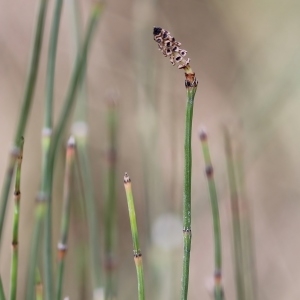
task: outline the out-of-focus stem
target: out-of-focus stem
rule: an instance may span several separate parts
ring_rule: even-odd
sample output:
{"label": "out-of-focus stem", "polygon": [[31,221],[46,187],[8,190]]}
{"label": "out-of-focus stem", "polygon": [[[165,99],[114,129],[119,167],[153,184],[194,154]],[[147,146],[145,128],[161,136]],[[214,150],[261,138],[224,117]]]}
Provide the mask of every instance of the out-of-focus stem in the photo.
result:
{"label": "out-of-focus stem", "polygon": [[230,193],[232,221],[233,239],[233,243],[235,264],[235,268],[236,288],[237,298],[240,300],[245,300],[245,290],[243,276],[243,263],[242,242],[240,216],[239,198],[237,185],[236,178],[234,162],[233,154],[231,142],[229,134],[226,128],[224,130],[225,147],[227,166]]}
{"label": "out-of-focus stem", "polygon": [[132,235],[133,243],[133,247],[134,259],[136,267],[138,284],[138,299],[140,300],[145,300],[144,277],[143,270],[142,255],[139,244],[138,231],[135,211],[134,202],[131,184],[131,180],[127,173],[125,173],[124,180],[124,185],[127,199],[129,214],[130,223]]}
{"label": "out-of-focus stem", "polygon": [[109,149],[107,155],[108,168],[107,173],[107,186],[105,210],[105,258],[106,280],[106,289],[105,287],[106,299],[116,299],[116,273],[115,252],[116,220],[116,172],[117,150],[117,105],[115,95],[110,94],[109,97],[107,105],[108,107],[107,118]]}
{"label": "out-of-focus stem", "polygon": [[[48,163],[50,151],[50,147],[53,122],[53,104],[54,86],[55,70],[57,47],[58,38],[63,0],[56,0],[53,17],[48,54],[48,61],[46,83],[45,108],[44,111],[44,127],[42,133],[42,170],[41,193],[46,193],[47,185],[47,173],[50,172]],[[52,227],[51,192],[48,200],[47,217],[46,215],[45,235],[44,240],[45,244],[44,249],[44,259],[45,289],[46,299],[50,300],[53,299],[53,266],[52,243]]]}
{"label": "out-of-focus stem", "polygon": [[20,151],[17,163],[15,183],[14,198],[15,205],[14,209],[13,224],[12,247],[12,261],[11,266],[10,289],[10,295],[9,300],[15,300],[17,295],[17,290],[18,268],[18,249],[19,237],[18,239],[19,231],[20,206],[21,191],[20,193],[21,174],[21,170],[23,154],[24,138],[22,137],[20,144]]}
{"label": "out-of-focus stem", "polygon": [[35,292],[36,300],[43,300],[43,286],[41,278],[40,272],[38,268],[36,268],[35,281]]}
{"label": "out-of-focus stem", "polygon": [[207,178],[210,196],[212,212],[213,222],[214,241],[215,253],[215,265],[214,278],[215,282],[214,293],[214,300],[220,300],[224,299],[223,290],[221,282],[222,278],[222,253],[221,240],[220,219],[219,214],[218,199],[217,194],[214,177],[213,167],[211,161],[210,152],[207,140],[207,135],[205,130],[201,129],[199,135],[201,142],[203,155],[206,167],[205,169]]}
{"label": "out-of-focus stem", "polygon": [[61,227],[60,240],[57,247],[58,253],[58,269],[57,284],[57,288],[56,299],[60,300],[62,296],[62,292],[64,271],[65,261],[65,257],[67,250],[67,243],[69,227],[70,213],[70,199],[71,195],[73,171],[74,167],[75,153],[75,141],[74,137],[70,137],[67,145],[66,160],[64,184],[63,205],[62,212]]}

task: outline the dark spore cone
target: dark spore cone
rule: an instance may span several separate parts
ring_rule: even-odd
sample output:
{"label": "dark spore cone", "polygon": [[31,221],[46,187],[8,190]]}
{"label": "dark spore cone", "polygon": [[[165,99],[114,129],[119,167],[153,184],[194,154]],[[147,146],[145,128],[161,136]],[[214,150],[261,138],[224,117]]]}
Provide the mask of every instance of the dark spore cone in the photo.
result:
{"label": "dark spore cone", "polygon": [[163,28],[158,27],[154,27],[153,30],[153,35],[157,35],[161,33],[162,29]]}

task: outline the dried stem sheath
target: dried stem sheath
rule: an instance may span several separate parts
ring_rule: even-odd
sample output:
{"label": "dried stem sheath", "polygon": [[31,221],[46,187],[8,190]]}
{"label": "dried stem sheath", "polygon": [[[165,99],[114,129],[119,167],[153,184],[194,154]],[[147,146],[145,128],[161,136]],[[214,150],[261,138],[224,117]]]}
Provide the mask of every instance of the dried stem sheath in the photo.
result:
{"label": "dried stem sheath", "polygon": [[127,199],[129,214],[130,223],[132,235],[133,243],[133,247],[134,259],[136,267],[138,284],[138,299],[140,300],[145,300],[144,277],[143,270],[142,255],[139,244],[138,232],[136,218],[134,203],[133,195],[132,192],[131,181],[127,173],[125,173],[124,180],[124,185]]}
{"label": "dried stem sheath", "polygon": [[35,288],[36,300],[43,300],[43,286],[41,278],[40,272],[38,268],[36,268],[35,281]]}
{"label": "dried stem sheath", "polygon": [[17,290],[18,268],[18,249],[19,237],[18,239],[19,231],[19,226],[20,202],[21,194],[20,190],[21,176],[21,172],[22,160],[23,152],[24,138],[22,137],[20,145],[20,151],[17,163],[16,170],[15,184],[14,195],[14,201],[15,203],[14,208],[13,225],[12,248],[12,260],[11,265],[10,288],[10,295],[9,300],[15,300],[17,295]]}
{"label": "dried stem sheath", "polygon": [[9,162],[6,170],[4,183],[2,188],[0,202],[0,246],[1,248],[2,235],[4,220],[7,204],[10,189],[12,180],[14,167],[19,155],[21,138],[23,136],[26,129],[27,122],[33,98],[35,87],[39,64],[43,35],[46,11],[47,9],[48,0],[40,0],[38,16],[37,23],[35,29],[35,34],[28,75],[26,84],[22,106],[20,116],[19,118],[14,140],[14,145],[11,150],[9,158]]}
{"label": "dried stem sheath", "polygon": [[207,140],[207,135],[205,131],[201,130],[200,134],[200,138],[202,146],[202,150],[205,163],[206,167],[205,167],[208,184],[211,203],[213,222],[215,260],[214,283],[215,284],[214,289],[214,300],[224,300],[223,290],[221,282],[222,278],[222,253],[221,240],[220,219],[219,214],[218,199],[217,194],[214,177],[213,167],[211,161],[210,152]]}
{"label": "dried stem sheath", "polygon": [[61,227],[60,240],[57,247],[58,253],[58,265],[57,288],[56,299],[58,300],[62,299],[62,293],[64,270],[65,262],[65,258],[67,250],[67,243],[69,227],[70,213],[70,201],[71,195],[72,177],[74,168],[75,154],[75,141],[74,137],[71,137],[68,142],[66,154],[66,161],[64,183],[63,205],[62,212]]}
{"label": "dried stem sheath", "polygon": [[78,55],[64,104],[56,129],[51,140],[49,154],[49,158],[45,167],[48,171],[45,181],[45,192],[40,192],[37,197],[36,218],[34,233],[30,258],[28,279],[27,292],[27,300],[33,299],[34,274],[35,274],[36,259],[38,252],[41,233],[41,228],[44,223],[45,217],[48,207],[48,202],[51,195],[54,165],[57,149],[73,105],[75,101],[75,94],[77,90],[78,82],[84,68],[88,50],[91,42],[93,32],[96,26],[99,15],[100,15],[102,6],[97,3],[91,13],[87,30],[82,46],[81,50]]}

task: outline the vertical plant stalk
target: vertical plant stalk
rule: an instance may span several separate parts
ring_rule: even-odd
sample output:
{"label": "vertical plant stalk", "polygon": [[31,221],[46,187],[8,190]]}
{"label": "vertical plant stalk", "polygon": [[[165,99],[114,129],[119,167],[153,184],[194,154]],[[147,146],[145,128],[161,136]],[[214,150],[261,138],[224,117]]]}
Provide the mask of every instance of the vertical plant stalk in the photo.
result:
{"label": "vertical plant stalk", "polygon": [[35,288],[36,300],[43,300],[43,286],[41,278],[40,272],[38,268],[36,268],[35,281]]}
{"label": "vertical plant stalk", "polygon": [[74,168],[75,154],[75,141],[74,137],[70,137],[68,141],[66,155],[66,161],[64,183],[63,206],[62,210],[61,231],[60,236],[60,240],[57,247],[58,253],[58,265],[57,288],[56,299],[58,300],[62,299],[63,278],[64,274],[65,258],[67,250],[67,244],[69,228],[70,218],[70,201],[72,185],[72,177]]}
{"label": "vertical plant stalk", "polygon": [[136,268],[138,284],[138,299],[140,300],[144,300],[145,298],[144,277],[143,268],[142,255],[139,244],[138,231],[135,211],[133,195],[132,191],[131,180],[127,173],[125,173],[124,180],[124,185],[127,199],[129,214],[130,223],[132,235],[133,243],[133,251]]}
{"label": "vertical plant stalk", "polygon": [[81,49],[77,57],[75,67],[73,71],[71,79],[64,104],[58,123],[51,140],[49,154],[45,168],[48,170],[46,179],[45,180],[45,192],[40,192],[37,197],[37,201],[35,217],[35,224],[33,236],[33,241],[31,245],[31,249],[29,263],[28,281],[27,288],[26,299],[29,300],[33,299],[33,291],[36,262],[36,258],[38,255],[39,245],[41,233],[41,228],[44,223],[45,217],[47,210],[49,198],[52,190],[52,183],[54,166],[57,149],[67,122],[72,110],[72,107],[75,101],[75,94],[77,90],[79,79],[83,72],[88,51],[97,22],[102,10],[102,5],[97,2],[94,6],[89,19],[88,26]]}
{"label": "vertical plant stalk", "polygon": [[12,260],[11,265],[10,288],[10,295],[9,300],[15,300],[17,295],[17,291],[18,269],[18,249],[19,237],[18,239],[19,231],[20,204],[21,194],[20,190],[21,178],[21,170],[23,154],[24,139],[22,136],[20,144],[20,150],[16,168],[15,184],[14,195],[14,210],[13,223],[12,246]]}
{"label": "vertical plant stalk", "polygon": [[245,291],[243,269],[242,237],[241,229],[240,216],[239,198],[238,191],[234,161],[233,152],[230,137],[228,132],[225,127],[224,131],[225,149],[227,165],[227,169],[229,184],[232,220],[233,240],[233,245],[235,266],[236,291],[238,300],[245,300]]}
{"label": "vertical plant stalk", "polygon": [[191,188],[192,166],[192,151],[191,147],[192,125],[193,116],[194,98],[197,90],[198,82],[194,73],[190,65],[190,58],[185,58],[187,51],[180,48],[181,43],[175,40],[175,38],[166,30],[159,27],[154,27],[153,31],[154,39],[158,44],[158,48],[162,52],[164,56],[169,57],[170,61],[172,65],[178,65],[178,69],[183,69],[185,73],[185,84],[187,96],[185,123],[184,157],[184,184],[183,207],[183,236],[184,244],[183,267],[181,291],[181,300],[186,300],[188,295],[189,273],[190,260],[191,242],[192,235],[191,228]]}
{"label": "vertical plant stalk", "polygon": [[0,276],[0,299],[3,300],[1,299],[5,300],[6,298],[5,297],[3,285],[1,278]]}
{"label": "vertical plant stalk", "polygon": [[[45,108],[44,111],[44,127],[42,131],[42,174],[41,189],[40,193],[45,193],[47,188],[47,173],[50,171],[48,162],[49,158],[51,140],[53,121],[53,104],[54,86],[55,70],[58,38],[63,0],[56,0],[53,17],[50,38],[48,54],[48,60],[46,82]],[[52,216],[51,193],[50,192],[48,202],[44,240],[44,270],[46,299],[49,300],[53,299],[53,266],[52,243]]]}
{"label": "vertical plant stalk", "polygon": [[222,282],[222,253],[221,238],[220,219],[219,214],[218,199],[217,194],[214,177],[214,173],[212,164],[211,159],[210,152],[207,140],[207,134],[205,130],[201,129],[199,135],[201,142],[202,146],[202,150],[205,163],[205,170],[207,178],[208,184],[211,203],[212,214],[213,220],[214,244],[215,250],[214,260],[215,265],[214,278],[214,300],[223,300],[224,298],[223,290],[221,280]]}
{"label": "vertical plant stalk", "polygon": [[116,242],[116,179],[117,146],[117,104],[116,99],[117,95],[112,94],[113,90],[109,96],[108,94],[107,107],[108,105],[107,120],[109,148],[107,155],[108,166],[106,199],[105,210],[105,231],[104,235],[105,241],[105,259],[106,281],[105,293],[106,293],[105,299],[116,299],[117,290],[116,292],[116,261],[115,263]]}
{"label": "vertical plant stalk", "polygon": [[35,87],[39,64],[43,37],[44,26],[48,0],[40,0],[39,8],[38,17],[35,29],[35,34],[31,56],[31,58],[27,80],[21,109],[17,127],[15,134],[14,140],[14,144],[10,153],[9,158],[9,162],[5,173],[5,177],[4,182],[1,193],[0,204],[0,247],[1,249],[2,234],[4,221],[8,198],[10,190],[13,174],[14,167],[19,155],[20,149],[20,140],[24,133],[26,129],[27,122],[33,98]]}

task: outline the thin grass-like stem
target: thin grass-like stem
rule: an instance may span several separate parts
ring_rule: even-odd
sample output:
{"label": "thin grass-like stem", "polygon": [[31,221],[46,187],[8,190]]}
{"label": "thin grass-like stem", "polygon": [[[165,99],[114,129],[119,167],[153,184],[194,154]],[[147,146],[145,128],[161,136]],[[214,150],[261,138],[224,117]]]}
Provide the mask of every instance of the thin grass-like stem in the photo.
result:
{"label": "thin grass-like stem", "polygon": [[33,98],[35,87],[39,64],[43,37],[44,26],[48,0],[40,0],[39,8],[38,17],[35,29],[35,34],[28,75],[21,109],[17,127],[15,134],[14,141],[14,146],[13,146],[9,156],[9,160],[5,175],[4,183],[2,188],[0,202],[0,249],[1,247],[2,235],[3,227],[7,204],[9,194],[12,180],[14,167],[19,155],[20,149],[21,137],[23,136],[26,129],[27,122]]}
{"label": "thin grass-like stem", "polygon": [[131,180],[127,173],[125,173],[124,180],[124,185],[127,199],[129,214],[130,223],[132,235],[133,243],[133,251],[136,268],[138,284],[138,299],[140,300],[144,300],[145,298],[144,275],[143,270],[142,253],[140,249],[139,243],[138,232],[136,217],[134,203],[133,195],[132,191]]}
{"label": "thin grass-like stem", "polygon": [[0,278],[0,299],[1,299],[5,300],[6,298],[5,297],[3,285],[1,277]]}
{"label": "thin grass-like stem", "polygon": [[20,145],[20,151],[17,163],[16,170],[15,180],[14,199],[14,208],[13,223],[12,246],[12,258],[11,265],[10,288],[10,293],[9,300],[15,300],[17,295],[17,285],[18,273],[19,257],[18,258],[19,231],[20,206],[21,192],[20,193],[21,176],[21,170],[23,154],[24,138],[22,137]]}
{"label": "thin grass-like stem", "polygon": [[36,268],[35,279],[35,292],[36,300],[43,300],[43,286],[41,277],[40,272],[38,268]]}
{"label": "thin grass-like stem", "polygon": [[73,105],[75,101],[75,95],[77,90],[79,78],[81,77],[85,64],[88,51],[96,25],[102,9],[102,5],[98,3],[94,5],[94,6],[89,19],[88,26],[81,49],[77,57],[75,66],[61,113],[59,119],[58,124],[53,134],[53,138],[51,140],[49,154],[49,158],[45,167],[48,171],[45,181],[45,191],[40,192],[37,197],[36,213],[35,218],[35,224],[29,262],[28,282],[27,287],[26,299],[29,300],[33,299],[33,291],[36,261],[38,254],[42,225],[43,225],[48,206],[49,198],[51,196],[53,175],[54,166],[57,149],[69,117],[71,113]]}
{"label": "thin grass-like stem", "polygon": [[108,170],[107,171],[107,187],[105,209],[105,231],[104,235],[105,243],[105,259],[106,281],[105,291],[106,295],[105,299],[108,300],[116,299],[116,267],[115,256],[116,248],[115,250],[116,242],[115,240],[116,236],[116,172],[117,150],[117,120],[118,116],[117,111],[116,95],[110,93],[107,104],[108,108],[107,117],[108,137],[109,149],[107,155]]}
{"label": "thin grass-like stem", "polygon": [[66,158],[66,162],[64,178],[64,188],[63,201],[62,216],[61,225],[60,240],[57,247],[58,255],[58,268],[56,300],[60,300],[62,297],[63,280],[65,263],[65,258],[67,250],[67,244],[69,228],[70,218],[70,204],[72,181],[74,167],[75,155],[75,141],[74,137],[70,137],[67,145]]}
{"label": "thin grass-like stem", "polygon": [[[42,133],[42,170],[41,193],[45,193],[47,188],[47,177],[49,164],[48,164],[50,149],[53,120],[53,105],[54,85],[55,71],[57,47],[58,38],[63,0],[56,0],[53,17],[50,38],[48,54],[48,60],[46,82],[46,90],[44,112],[44,127]],[[53,299],[53,266],[52,243],[52,225],[51,194],[49,196],[44,239],[44,250],[45,252],[43,257],[45,262],[44,272],[45,282],[45,289],[46,299],[50,300]]]}
{"label": "thin grass-like stem", "polygon": [[191,188],[192,166],[192,151],[191,147],[192,125],[193,115],[194,99],[197,88],[197,86],[190,86],[186,83],[187,97],[186,111],[185,124],[185,130],[184,153],[184,184],[183,207],[183,236],[184,244],[183,267],[182,279],[181,296],[181,300],[187,300],[189,279],[189,269],[190,261],[191,241],[192,236],[191,225]]}
{"label": "thin grass-like stem", "polygon": [[222,279],[222,252],[221,237],[220,220],[219,213],[218,200],[215,182],[214,177],[214,173],[212,164],[211,159],[209,147],[207,140],[207,134],[205,130],[201,128],[199,135],[201,142],[202,146],[202,150],[205,163],[205,170],[207,178],[210,197],[212,213],[213,222],[214,242],[214,250],[215,254],[214,261],[215,259],[214,284],[214,300],[224,300],[224,295],[221,281]]}
{"label": "thin grass-like stem", "polygon": [[225,127],[224,131],[225,151],[226,155],[227,169],[229,183],[230,195],[231,213],[232,221],[233,241],[233,245],[235,272],[236,290],[238,300],[245,300],[245,291],[243,269],[242,237],[240,217],[240,207],[238,191],[235,167],[232,146],[228,130]]}

